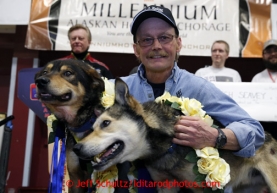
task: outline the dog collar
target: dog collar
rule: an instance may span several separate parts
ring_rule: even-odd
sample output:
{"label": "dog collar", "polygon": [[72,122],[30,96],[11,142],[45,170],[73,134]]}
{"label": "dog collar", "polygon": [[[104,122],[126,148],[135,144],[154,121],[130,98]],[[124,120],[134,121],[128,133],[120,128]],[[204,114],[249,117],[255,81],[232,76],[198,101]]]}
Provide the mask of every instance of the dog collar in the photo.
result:
{"label": "dog collar", "polygon": [[172,154],[177,145],[178,144],[172,143],[170,147],[168,149],[166,153]]}
{"label": "dog collar", "polygon": [[93,116],[90,120],[85,123],[80,127],[76,128],[69,128],[69,130],[75,133],[80,133],[85,132],[89,130],[90,130],[96,119],[96,116]]}

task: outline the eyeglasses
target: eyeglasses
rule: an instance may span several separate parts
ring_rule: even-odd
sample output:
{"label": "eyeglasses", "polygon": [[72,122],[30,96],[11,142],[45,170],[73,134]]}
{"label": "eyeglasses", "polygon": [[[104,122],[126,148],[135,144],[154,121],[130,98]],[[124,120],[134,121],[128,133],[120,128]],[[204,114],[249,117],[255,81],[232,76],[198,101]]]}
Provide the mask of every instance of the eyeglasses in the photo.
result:
{"label": "eyeglasses", "polygon": [[144,47],[151,46],[154,42],[155,39],[158,39],[159,43],[162,44],[166,44],[172,41],[175,36],[173,35],[164,35],[160,36],[156,38],[149,37],[143,38],[137,41],[137,45],[138,44],[142,47]]}
{"label": "eyeglasses", "polygon": [[262,53],[269,55],[275,53],[277,53],[277,47],[271,47],[273,48],[269,48],[263,51],[265,52]]}

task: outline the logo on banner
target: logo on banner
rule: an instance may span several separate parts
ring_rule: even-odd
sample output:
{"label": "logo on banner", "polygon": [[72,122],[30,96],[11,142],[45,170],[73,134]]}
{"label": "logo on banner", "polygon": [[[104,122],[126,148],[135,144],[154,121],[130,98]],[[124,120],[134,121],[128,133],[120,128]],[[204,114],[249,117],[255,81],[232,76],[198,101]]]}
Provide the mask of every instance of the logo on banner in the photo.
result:
{"label": "logo on banner", "polygon": [[38,100],[37,97],[36,91],[36,87],[35,83],[31,83],[33,84],[30,84],[30,100],[34,100],[34,101]]}
{"label": "logo on banner", "polygon": [[[36,86],[35,83],[31,83],[30,86],[30,100],[33,101],[38,101],[36,90]],[[42,105],[40,105],[41,107],[37,108],[42,110],[38,110],[38,112],[42,112],[43,113],[43,117],[46,119],[50,114],[49,110],[47,108],[44,104],[40,103]]]}

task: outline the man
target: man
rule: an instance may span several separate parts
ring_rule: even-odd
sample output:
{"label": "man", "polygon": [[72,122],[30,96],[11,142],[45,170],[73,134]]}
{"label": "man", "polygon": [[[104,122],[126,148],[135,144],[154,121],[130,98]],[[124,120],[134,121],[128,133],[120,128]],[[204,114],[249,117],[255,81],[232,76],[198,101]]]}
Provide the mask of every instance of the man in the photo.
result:
{"label": "man", "polygon": [[[229,97],[219,90],[210,82],[179,68],[177,64],[179,53],[182,47],[182,41],[179,35],[179,30],[169,9],[153,5],[144,9],[135,16],[131,25],[131,32],[133,35],[133,46],[134,52],[137,58],[141,63],[136,74],[128,76],[122,78],[128,85],[133,96],[142,103],[148,101],[153,100],[167,91],[173,96],[194,98],[202,103],[206,112],[226,127],[218,130],[209,126],[204,122],[196,117],[182,116],[175,126],[175,137],[172,143],[188,146],[199,149],[209,146],[232,150],[235,155],[245,157],[253,156],[255,152],[264,142],[264,132],[262,127],[257,121],[253,119]],[[146,169],[142,167],[138,169],[138,179],[147,179],[149,175]],[[139,187],[139,192],[150,192],[150,188],[140,189]],[[220,132],[224,137],[219,137]],[[227,138],[226,142],[223,138]]]}
{"label": "man", "polygon": [[262,82],[273,83],[277,83],[277,40],[271,39],[264,43],[262,56],[263,58],[263,62],[266,68],[266,69],[261,72],[257,74],[253,77],[252,82]]}
{"label": "man", "polygon": [[229,68],[225,67],[225,62],[227,59],[229,55],[229,47],[228,43],[222,40],[218,40],[213,43],[211,50],[211,53],[212,65],[207,67],[198,69],[194,75],[202,77],[212,82],[241,82],[241,78],[239,74],[236,70]]}
{"label": "man", "polygon": [[[265,66],[265,70],[262,71],[258,73],[253,77],[251,82],[258,83],[276,83],[277,81],[277,40],[271,39],[264,43],[262,54],[263,63]],[[276,130],[277,126],[277,122],[275,121],[261,121],[262,126],[263,126],[265,131],[267,131],[272,134],[272,135],[276,140],[277,138],[277,132]]]}
{"label": "man", "polygon": [[[277,40],[271,39],[264,43],[262,55],[264,64],[266,69],[261,72],[260,72],[253,77],[252,82],[257,83],[261,83],[259,82],[266,83],[277,83]],[[270,122],[263,121],[261,123],[266,131],[270,132],[275,139],[277,139],[277,133],[276,129],[277,127],[277,123],[276,121]]]}
{"label": "man", "polygon": [[87,63],[94,67],[101,75],[109,79],[113,78],[112,74],[109,70],[108,66],[92,57],[88,51],[92,39],[91,37],[91,33],[88,27],[86,27],[80,24],[76,24],[69,29],[68,34],[68,38],[70,42],[71,49],[71,53],[70,55],[63,58],[61,59],[75,59],[82,60]]}

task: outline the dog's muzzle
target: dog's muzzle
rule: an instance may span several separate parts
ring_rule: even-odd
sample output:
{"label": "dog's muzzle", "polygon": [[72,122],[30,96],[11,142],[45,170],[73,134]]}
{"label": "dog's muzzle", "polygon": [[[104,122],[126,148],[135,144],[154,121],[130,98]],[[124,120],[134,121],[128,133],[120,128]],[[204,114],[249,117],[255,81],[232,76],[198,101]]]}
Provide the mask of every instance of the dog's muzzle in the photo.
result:
{"label": "dog's muzzle", "polygon": [[78,157],[84,160],[91,160],[92,165],[94,169],[98,169],[106,165],[109,161],[113,159],[120,153],[121,153],[124,147],[124,143],[121,141],[117,141],[109,146],[103,151],[99,154],[95,155],[96,154],[91,154],[91,152],[85,150],[84,145],[80,143],[75,144],[73,148],[73,150]]}
{"label": "dog's muzzle", "polygon": [[43,89],[50,83],[50,79],[49,79],[45,77],[39,77],[41,78],[37,78],[35,82],[35,83],[39,89]]}
{"label": "dog's muzzle", "polygon": [[38,90],[37,97],[45,102],[47,101],[51,101],[56,100],[63,102],[69,101],[72,97],[72,93],[69,91],[65,93],[55,94],[53,92],[49,87],[50,83],[51,82],[49,78],[45,77],[40,77],[36,79],[35,82],[36,85]]}

